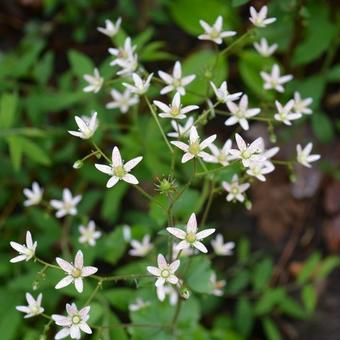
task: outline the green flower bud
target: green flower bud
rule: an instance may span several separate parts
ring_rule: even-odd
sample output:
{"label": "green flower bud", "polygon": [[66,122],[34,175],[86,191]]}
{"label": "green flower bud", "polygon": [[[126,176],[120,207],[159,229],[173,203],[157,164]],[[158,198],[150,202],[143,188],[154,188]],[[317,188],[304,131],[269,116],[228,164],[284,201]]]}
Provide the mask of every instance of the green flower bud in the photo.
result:
{"label": "green flower bud", "polygon": [[73,164],[73,168],[76,169],[78,169],[82,167],[83,165],[83,161],[79,160],[78,160]]}

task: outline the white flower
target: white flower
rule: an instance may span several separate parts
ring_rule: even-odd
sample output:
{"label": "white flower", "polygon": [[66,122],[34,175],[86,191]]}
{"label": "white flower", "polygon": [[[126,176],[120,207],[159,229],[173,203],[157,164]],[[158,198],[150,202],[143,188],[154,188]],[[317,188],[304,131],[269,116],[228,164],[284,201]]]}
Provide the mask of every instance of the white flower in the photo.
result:
{"label": "white flower", "polygon": [[239,123],[241,127],[245,130],[249,130],[249,124],[247,120],[247,119],[255,116],[259,114],[261,110],[257,108],[248,109],[248,97],[247,95],[243,95],[238,105],[230,101],[226,103],[231,114],[231,116],[225,121],[225,125],[230,126],[234,125],[238,123]]}
{"label": "white flower", "polygon": [[83,290],[83,277],[87,277],[95,274],[98,270],[98,268],[91,266],[84,266],[83,255],[82,251],[78,250],[75,257],[74,264],[68,262],[58,257],[57,256],[56,260],[61,269],[65,271],[67,275],[66,277],[59,281],[55,287],[56,289],[60,289],[65,287],[72,283],[74,283],[76,290],[81,294]]}
{"label": "white flower", "polygon": [[78,137],[82,139],[88,139],[92,137],[96,130],[98,126],[97,117],[97,112],[95,112],[90,116],[92,117],[83,117],[75,116],[75,120],[78,126],[78,131],[67,131],[72,135]]}
{"label": "white flower", "polygon": [[52,319],[55,321],[56,325],[64,327],[54,336],[56,340],[65,338],[69,336],[73,339],[81,339],[81,331],[87,334],[92,334],[92,331],[87,322],[89,318],[90,306],[87,306],[78,311],[76,304],[72,303],[73,304],[66,304],[66,310],[68,315],[67,316],[55,314],[52,315]]}
{"label": "white flower", "polygon": [[79,240],[80,243],[86,243],[91,246],[95,246],[96,242],[96,240],[100,238],[102,234],[100,231],[96,230],[96,226],[94,221],[90,220],[87,226],[80,225],[79,228],[80,235]]}
{"label": "white flower", "polygon": [[34,257],[37,245],[37,241],[33,242],[32,237],[30,231],[26,231],[26,244],[22,245],[16,242],[12,241],[10,243],[11,247],[19,253],[19,255],[15,257],[10,260],[11,263],[14,263],[22,261],[28,261],[32,258]]}
{"label": "white flower", "polygon": [[216,255],[223,256],[229,256],[233,254],[233,251],[235,247],[235,243],[234,242],[230,242],[224,243],[224,239],[222,234],[217,234],[215,239],[211,241],[211,244],[214,251]]}
{"label": "white flower", "polygon": [[265,83],[264,84],[264,89],[268,90],[270,89],[274,89],[279,92],[283,93],[284,92],[284,88],[282,85],[288,82],[293,79],[293,76],[289,74],[289,75],[280,76],[280,69],[278,65],[274,64],[273,66],[270,74],[265,72],[260,72],[260,74]]}
{"label": "white flower", "polygon": [[169,298],[170,305],[176,305],[178,300],[178,294],[177,290],[172,287],[174,286],[168,285],[161,285],[156,288],[157,296],[159,300],[163,302],[168,294]]}
{"label": "white flower", "polygon": [[131,227],[128,225],[124,225],[122,229],[123,233],[123,237],[126,242],[129,242],[131,239]]}
{"label": "white flower", "polygon": [[277,109],[277,113],[274,114],[274,118],[278,121],[282,122],[286,125],[291,125],[291,121],[294,120],[301,118],[302,115],[299,113],[295,113],[291,112],[293,108],[294,104],[294,100],[290,100],[285,104],[287,105],[282,106],[278,101],[274,101]]}
{"label": "white flower", "polygon": [[232,94],[229,93],[227,87],[227,82],[225,81],[221,84],[219,88],[217,88],[215,84],[211,81],[210,84],[214,91],[216,96],[217,100],[222,103],[228,103],[229,101],[233,101],[238,99],[242,94],[242,92],[239,92]]}
{"label": "white flower", "polygon": [[301,146],[299,143],[296,147],[297,153],[297,162],[301,164],[306,167],[311,167],[311,162],[314,162],[320,159],[322,157],[318,154],[310,154],[312,150],[313,145],[312,143],[308,143],[303,150]]}
{"label": "white flower", "polygon": [[263,150],[262,155],[263,156],[265,160],[269,160],[278,153],[280,149],[278,148],[280,147],[275,147],[271,148],[267,150]]}
{"label": "white flower", "polygon": [[122,21],[121,18],[118,18],[116,22],[117,23],[114,23],[110,20],[105,20],[105,28],[103,27],[97,27],[97,30],[105,35],[106,35],[111,38],[117,34],[120,28],[121,22]]}
{"label": "white flower", "polygon": [[76,209],[77,204],[81,201],[82,197],[81,195],[76,195],[78,196],[73,197],[71,191],[67,188],[66,187],[63,191],[63,199],[61,200],[56,200],[54,199],[50,201],[51,206],[57,210],[56,215],[57,218],[61,218],[65,216],[66,215],[73,215],[73,216],[77,214],[77,207]]}
{"label": "white flower", "polygon": [[83,90],[85,92],[91,92],[98,93],[101,88],[104,82],[104,78],[101,77],[97,68],[95,68],[94,71],[94,75],[85,74],[84,77],[84,79],[88,82],[89,86],[88,84]]}
{"label": "white flower", "polygon": [[147,301],[142,300],[144,299],[138,298],[137,298],[134,303],[129,304],[128,307],[130,311],[137,311],[141,309],[145,308],[151,305],[151,302]]}
{"label": "white flower", "polygon": [[16,306],[16,310],[27,314],[23,317],[26,318],[30,318],[40,314],[44,312],[44,308],[42,307],[41,306],[42,298],[42,294],[40,293],[37,298],[36,301],[30,293],[26,293],[26,298],[28,305],[29,306]]}
{"label": "white flower", "polygon": [[148,76],[146,80],[143,80],[137,73],[133,73],[132,76],[133,82],[134,80],[134,85],[129,84],[127,83],[123,83],[123,87],[124,86],[129,89],[132,93],[134,93],[138,95],[142,95],[146,93],[149,88],[151,80],[153,76],[153,73],[152,73]]}
{"label": "white flower", "polygon": [[302,100],[301,96],[299,92],[294,92],[294,104],[293,109],[295,113],[303,114],[307,114],[308,115],[312,114],[312,110],[308,107],[313,101],[314,100],[310,97],[303,99]]}
{"label": "white flower", "polygon": [[172,250],[172,256],[173,260],[174,260],[180,257],[184,256],[190,256],[197,252],[193,248],[179,249],[178,248],[178,243],[174,242],[173,241]]}
{"label": "white flower", "polygon": [[226,283],[225,280],[221,280],[217,281],[217,277],[215,272],[212,272],[211,276],[210,277],[210,283],[212,284],[213,288],[212,293],[210,294],[217,296],[221,296],[224,294],[223,289]]}
{"label": "white flower", "polygon": [[150,235],[145,235],[143,238],[142,242],[140,242],[136,240],[131,240],[131,242],[130,243],[133,249],[129,250],[129,254],[132,256],[143,257],[147,255],[153,248],[153,244],[150,241]]}
{"label": "white flower", "polygon": [[232,149],[230,150],[230,154],[234,156],[236,158],[241,159],[244,166],[248,168],[250,161],[258,161],[263,159],[264,158],[260,155],[263,151],[264,147],[263,139],[260,137],[258,138],[249,145],[246,144],[246,143],[240,135],[236,133],[235,137],[238,148],[238,150],[236,149]]}
{"label": "white flower", "polygon": [[147,267],[147,271],[153,275],[159,277],[156,281],[155,286],[158,287],[165,284],[167,282],[171,284],[176,284],[178,283],[178,279],[174,274],[177,270],[179,268],[180,262],[179,260],[176,260],[170,264],[167,263],[165,257],[161,254],[159,254],[157,258],[158,267],[149,266]]}
{"label": "white flower", "polygon": [[184,163],[196,157],[206,158],[209,157],[209,154],[203,151],[206,148],[212,143],[213,143],[216,138],[216,135],[213,135],[207,138],[201,142],[196,129],[193,125],[190,130],[190,135],[189,139],[188,144],[178,141],[173,141],[170,143],[174,145],[185,152],[182,158],[182,163]]}
{"label": "white flower", "polygon": [[186,86],[194,80],[196,76],[195,75],[191,75],[183,77],[182,76],[182,72],[181,63],[177,60],[174,66],[172,76],[169,74],[162,71],[159,71],[158,73],[160,77],[167,85],[162,89],[160,93],[164,94],[168,93],[172,91],[176,91],[180,93],[181,96],[185,95],[185,86]]}
{"label": "white flower", "polygon": [[263,6],[258,13],[255,9],[255,8],[251,6],[250,9],[250,17],[249,19],[255,26],[260,27],[265,27],[270,24],[276,21],[276,18],[267,18],[267,14],[268,10],[267,6]]}
{"label": "white flower", "polygon": [[24,195],[28,198],[24,201],[24,206],[30,206],[37,205],[41,202],[43,194],[43,190],[39,185],[37,182],[33,182],[32,185],[32,190],[25,188],[23,191]]}
{"label": "white flower", "polygon": [[202,20],[200,20],[200,24],[203,29],[204,29],[205,33],[198,36],[200,37],[197,37],[201,40],[209,40],[215,42],[216,44],[220,44],[223,42],[223,38],[230,37],[236,35],[236,32],[232,31],[222,31],[223,25],[223,20],[222,16],[219,16],[216,20],[214,24],[211,26],[209,24]]}
{"label": "white flower", "polygon": [[136,54],[134,54],[134,52],[136,48],[136,46],[132,46],[131,38],[127,37],[124,43],[124,47],[118,48],[110,48],[108,52],[117,58],[111,62],[110,65],[112,66],[116,65],[120,67],[121,67],[121,70],[116,74],[121,75],[128,75],[134,72],[136,69],[138,65],[138,58]]}
{"label": "white flower", "polygon": [[100,171],[111,176],[106,185],[107,188],[111,188],[120,180],[124,181],[131,184],[137,184],[139,183],[136,177],[129,173],[144,157],[137,157],[132,159],[124,164],[122,160],[121,155],[119,149],[115,146],[112,152],[112,165],[96,164],[95,163],[95,167]]}
{"label": "white flower", "polygon": [[182,240],[177,246],[177,249],[182,250],[180,249],[185,249],[190,247],[194,247],[203,253],[207,253],[208,251],[204,244],[200,241],[215,232],[214,228],[207,229],[197,232],[197,222],[195,213],[192,213],[189,219],[186,227],[186,231],[178,228],[168,227],[167,230],[169,233]]}
{"label": "white flower", "polygon": [[265,38],[261,38],[260,42],[258,43],[255,42],[254,44],[254,48],[256,49],[259,54],[265,57],[269,57],[270,56],[275,52],[278,47],[277,43],[270,46],[269,46],[268,42]]}
{"label": "white flower", "polygon": [[225,181],[222,182],[222,186],[228,193],[227,197],[226,195],[226,200],[229,201],[234,201],[238,200],[239,202],[243,202],[245,198],[243,193],[250,187],[250,183],[244,183],[240,184],[237,175],[234,175],[231,182],[230,183]]}
{"label": "white flower", "polygon": [[251,161],[247,170],[247,174],[256,178],[261,181],[266,181],[265,175],[273,171],[274,171],[275,168],[271,162],[267,161]]}
{"label": "white flower", "polygon": [[197,105],[191,105],[184,107],[182,107],[181,102],[181,96],[179,92],[177,92],[174,96],[171,105],[167,105],[160,101],[156,100],[153,101],[154,105],[156,105],[162,112],[158,115],[162,118],[183,119],[187,118],[186,117],[186,113],[190,112],[199,108]]}
{"label": "white flower", "polygon": [[232,144],[232,142],[229,138],[225,143],[221,149],[219,149],[215,144],[211,144],[210,143],[209,148],[213,154],[208,156],[210,157],[205,158],[206,163],[207,162],[214,163],[218,163],[224,166],[228,165],[230,161],[234,159],[234,157],[230,155],[230,151]]}
{"label": "white flower", "polygon": [[189,133],[190,130],[193,125],[194,121],[194,119],[191,115],[187,120],[183,126],[178,123],[177,121],[173,120],[172,119],[171,124],[174,130],[174,132],[171,132],[167,133],[168,136],[172,138],[177,138],[188,137]]}
{"label": "white flower", "polygon": [[106,104],[106,108],[111,109],[119,108],[122,113],[126,113],[129,109],[132,106],[136,105],[139,101],[139,100],[138,96],[132,94],[130,90],[126,89],[125,91],[121,93],[115,89],[111,90],[111,95],[113,99],[114,100]]}

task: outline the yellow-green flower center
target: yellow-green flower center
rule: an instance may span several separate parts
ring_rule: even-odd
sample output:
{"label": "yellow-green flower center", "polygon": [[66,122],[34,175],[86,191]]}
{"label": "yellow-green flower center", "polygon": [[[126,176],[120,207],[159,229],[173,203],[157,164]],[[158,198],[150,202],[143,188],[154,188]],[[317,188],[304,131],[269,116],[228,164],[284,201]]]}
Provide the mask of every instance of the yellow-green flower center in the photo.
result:
{"label": "yellow-green flower center", "polygon": [[201,151],[199,142],[196,142],[189,145],[189,152],[194,155],[196,155]]}
{"label": "yellow-green flower center", "polygon": [[123,167],[124,166],[117,166],[113,168],[113,174],[118,177],[121,178],[125,175],[125,171]]}
{"label": "yellow-green flower center", "polygon": [[170,113],[172,116],[177,117],[180,113],[180,108],[175,106],[174,105],[171,109]]}
{"label": "yellow-green flower center", "polygon": [[181,80],[179,79],[174,79],[173,82],[173,86],[176,88],[181,86]]}
{"label": "yellow-green flower center", "polygon": [[223,162],[227,161],[227,155],[221,152],[217,157],[217,159],[219,162]]}
{"label": "yellow-green flower center", "polygon": [[81,320],[80,316],[76,315],[72,317],[72,323],[75,324],[79,324]]}
{"label": "yellow-green flower center", "polygon": [[242,152],[242,158],[247,159],[249,159],[251,157],[251,153],[247,150],[246,150]]}
{"label": "yellow-green flower center", "polygon": [[220,34],[217,30],[213,28],[211,32],[210,33],[210,37],[213,39],[215,39],[219,37],[220,35]]}
{"label": "yellow-green flower center", "polygon": [[231,193],[235,195],[239,193],[239,189],[237,187],[233,187],[231,190]]}
{"label": "yellow-green flower center", "polygon": [[161,277],[165,278],[165,279],[169,277],[170,275],[170,271],[166,269],[165,269],[161,271]]}
{"label": "yellow-green flower center", "polygon": [[196,234],[194,233],[188,233],[186,236],[186,241],[190,243],[192,243],[196,241]]}
{"label": "yellow-green flower center", "polygon": [[81,270],[77,268],[74,268],[72,271],[72,276],[75,278],[77,278],[81,277]]}

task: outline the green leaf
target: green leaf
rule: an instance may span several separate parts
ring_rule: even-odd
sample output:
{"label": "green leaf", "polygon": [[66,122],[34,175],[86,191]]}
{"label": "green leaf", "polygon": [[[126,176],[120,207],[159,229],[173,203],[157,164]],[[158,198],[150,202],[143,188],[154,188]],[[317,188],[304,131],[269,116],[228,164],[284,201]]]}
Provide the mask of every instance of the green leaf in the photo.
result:
{"label": "green leaf", "polygon": [[246,338],[248,338],[252,331],[254,324],[254,316],[253,307],[248,298],[240,298],[237,302],[236,307],[235,318],[235,322],[236,328],[240,334],[244,336]]}
{"label": "green leaf", "polygon": [[251,0],[232,0],[232,6],[237,7],[245,4],[249,2]]}
{"label": "green leaf", "polygon": [[255,308],[255,314],[258,315],[264,315],[270,313],[274,307],[278,304],[285,298],[286,294],[284,289],[280,287],[281,288],[278,288],[268,289],[261,297],[257,302]]}
{"label": "green leaf", "polygon": [[264,330],[265,335],[267,340],[281,340],[281,337],[280,332],[275,323],[269,318],[263,318],[262,321],[262,326]]}
{"label": "green leaf", "polygon": [[192,189],[188,189],[184,191],[184,192],[176,202],[174,205],[174,213],[176,217],[184,219],[188,219],[192,212],[196,210],[195,207],[196,207],[200,197],[200,192],[196,190]]}
{"label": "green leaf", "polygon": [[135,296],[136,294],[134,290],[127,288],[113,288],[115,289],[110,289],[103,292],[103,294],[105,297],[113,307],[124,311],[128,310],[128,306],[131,302]]}
{"label": "green leaf", "polygon": [[307,316],[303,308],[294,300],[287,296],[279,302],[279,306],[278,306],[281,312],[291,317],[298,319],[303,319]]}
{"label": "green leaf", "polygon": [[313,130],[316,136],[322,143],[326,144],[331,142],[334,138],[335,137],[334,126],[332,122],[326,114],[322,113],[314,113],[312,116],[312,124]]}
{"label": "green leaf", "polygon": [[210,24],[213,24],[218,16],[221,15],[223,16],[226,12],[228,8],[225,2],[221,0],[211,0],[207,1],[203,0],[175,0],[170,3],[170,12],[176,24],[180,26],[183,30],[195,36],[202,34],[203,30],[199,23],[199,20],[203,20]]}
{"label": "green leaf", "polygon": [[35,143],[28,139],[23,137],[19,137],[22,139],[23,151],[26,155],[27,157],[40,164],[45,165],[50,165],[51,163],[49,156],[44,149],[39,146]]}
{"label": "green leaf", "polygon": [[331,82],[340,82],[340,64],[336,64],[338,65],[334,65],[327,73],[327,80]]}
{"label": "green leaf", "polygon": [[13,136],[8,137],[7,142],[8,140],[10,155],[12,164],[15,170],[18,171],[20,168],[22,157],[23,150],[21,140],[21,138],[17,136],[13,135]]}
{"label": "green leaf", "polygon": [[238,244],[236,248],[238,261],[240,262],[244,262],[245,261],[249,258],[250,252],[250,247],[249,240],[244,238],[242,238],[238,243]]}
{"label": "green leaf", "polygon": [[299,273],[297,277],[297,282],[302,285],[306,283],[312,276],[312,275],[316,273],[316,270],[320,262],[321,256],[319,253],[313,253],[304,264],[303,267]]}
{"label": "green leaf", "polygon": [[305,31],[305,37],[304,41],[298,44],[292,58],[292,65],[300,65],[308,63],[320,57],[330,46],[336,33],[336,27],[330,20],[329,8],[321,3],[317,2],[311,2],[309,10],[311,11],[308,20],[308,25]]}
{"label": "green leaf", "polygon": [[304,304],[306,310],[308,314],[311,314],[315,309],[317,301],[317,294],[315,289],[313,285],[307,285],[303,287],[301,294],[302,300]]}
{"label": "green leaf", "polygon": [[247,270],[243,269],[235,273],[235,274],[230,280],[226,288],[228,293],[233,294],[237,294],[239,293],[248,286],[250,279],[250,274]]}
{"label": "green leaf", "polygon": [[226,58],[218,58],[217,64],[216,62],[218,54],[210,50],[201,50],[194,53],[184,60],[182,67],[183,69],[183,75],[188,75],[195,74],[196,78],[186,87],[187,91],[186,96],[182,99],[183,104],[197,104],[204,101],[208,90],[211,91],[210,81],[212,81],[219,86],[225,79],[228,71]]}
{"label": "green leaf", "polygon": [[326,278],[336,267],[339,267],[340,263],[340,257],[338,256],[329,256],[323,261],[319,269],[318,269],[316,277],[322,279]]}
{"label": "green leaf", "polygon": [[211,264],[207,258],[203,256],[197,256],[193,258],[192,257],[189,268],[186,275],[186,281],[190,289],[196,292],[201,293],[211,293],[213,286],[211,282],[210,283],[210,278],[212,273]]}
{"label": "green leaf", "polygon": [[167,205],[167,198],[163,195],[159,194],[154,196],[150,203],[150,207],[149,214],[152,219],[156,222],[158,226],[163,226],[164,224],[167,220],[167,211],[164,210],[159,204],[160,204],[164,207],[168,206]]}
{"label": "green leaf", "polygon": [[260,74],[261,71],[269,72],[272,68],[272,66],[275,62],[273,58],[265,58],[258,54],[252,51],[247,50],[241,52],[238,64],[239,69],[240,73],[242,79],[246,85],[253,93],[262,98],[269,100],[274,100],[274,95],[271,91],[264,90],[263,86],[264,82]]}
{"label": "green leaf", "polygon": [[252,276],[253,287],[255,291],[261,291],[265,289],[268,285],[270,279],[272,275],[273,265],[271,258],[267,258],[255,264],[253,271]]}
{"label": "green leaf", "polygon": [[89,57],[82,53],[78,51],[74,50],[70,50],[68,53],[68,58],[73,74],[79,77],[79,78],[83,78],[84,73],[85,74],[92,74],[94,69],[94,65],[92,61]]}
{"label": "green leaf", "polygon": [[112,223],[113,223],[117,220],[119,216],[120,208],[122,201],[124,195],[128,189],[128,185],[122,181],[112,188],[107,190],[105,194],[104,199],[101,210],[101,217]]}
{"label": "green leaf", "polygon": [[18,99],[17,95],[13,93],[3,93],[1,97],[0,106],[0,129],[8,129],[12,127],[15,121],[15,112],[17,107]]}
{"label": "green leaf", "polygon": [[53,70],[54,56],[53,52],[52,51],[48,51],[39,61],[35,66],[33,71],[35,79],[36,79],[39,84],[44,85],[47,83],[50,77]]}

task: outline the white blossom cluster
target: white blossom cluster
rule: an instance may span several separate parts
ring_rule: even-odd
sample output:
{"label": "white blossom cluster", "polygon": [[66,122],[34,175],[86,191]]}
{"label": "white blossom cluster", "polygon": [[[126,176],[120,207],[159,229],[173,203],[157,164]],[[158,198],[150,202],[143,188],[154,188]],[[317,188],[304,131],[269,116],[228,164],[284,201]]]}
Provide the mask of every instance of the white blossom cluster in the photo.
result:
{"label": "white blossom cluster", "polygon": [[[183,152],[181,159],[182,163],[214,164],[222,169],[236,162],[242,167],[241,172],[234,174],[229,181],[222,181],[221,186],[226,191],[226,201],[246,202],[246,192],[249,188],[253,179],[265,181],[267,175],[275,170],[273,158],[280,150],[277,146],[266,148],[263,138],[260,137],[249,143],[237,132],[232,139],[224,139],[222,147],[216,143],[217,134],[205,137],[200,127],[200,119],[195,119],[193,114],[201,109],[198,105],[184,105],[182,100],[188,90],[188,86],[196,80],[196,75],[183,72],[181,61],[176,61],[171,72],[158,71],[158,79],[152,73],[148,74],[141,65],[132,39],[127,37],[122,46],[108,49],[112,57],[111,66],[116,68],[116,76],[122,78],[123,92],[115,88],[111,89],[112,100],[105,105],[109,109],[118,109],[123,113],[129,112],[130,108],[145,99],[157,119],[161,118],[174,129],[166,135],[173,139],[169,145],[174,146]],[[168,296],[170,304],[175,305],[180,296],[187,298],[187,294],[182,292],[184,285],[180,275],[181,257],[208,252],[206,239],[216,232],[214,228],[198,229],[196,215],[192,212],[185,228],[169,226],[165,229],[173,238],[171,256],[167,257],[159,252],[157,256],[157,266],[147,266],[146,271],[156,278],[155,284],[157,296],[161,302]],[[225,126],[239,125],[240,129],[247,131],[251,128],[251,121],[264,115],[262,108],[253,106],[247,94],[240,92],[230,93],[226,79],[219,86],[212,81],[208,82],[213,91],[216,102],[208,105],[206,114],[214,112],[217,106],[225,107],[227,117]],[[113,188],[120,180],[136,186],[140,183],[133,170],[143,159],[142,155],[125,161],[118,146],[113,146],[110,160],[105,155],[103,163],[95,163],[95,168],[107,176],[106,188]],[[81,195],[73,196],[68,188],[64,188],[61,200],[53,199],[48,202],[43,199],[44,191],[37,182],[33,182],[32,189],[24,188],[25,206],[45,204],[54,209],[56,217],[74,216],[78,213],[77,206],[82,199]],[[67,303],[66,308],[67,315],[52,315],[52,320],[62,329],[56,334],[55,339],[61,339],[69,336],[78,340],[83,332],[91,335],[92,331],[87,322],[89,318],[90,306],[85,306],[79,310],[74,303]],[[65,275],[54,287],[59,290],[73,283],[78,294],[84,291],[84,280],[97,272],[98,268],[84,265],[84,256],[82,250],[77,250],[73,263],[57,256],[56,263]],[[311,98],[302,98],[300,93],[295,92],[294,97],[285,104],[277,100],[272,105],[276,108],[271,118],[277,124],[291,125],[293,121],[313,112],[309,107],[312,102]],[[221,45],[225,39],[235,36],[237,32],[224,30],[222,15],[212,25],[202,20],[200,24],[204,32],[197,38]],[[279,64],[274,64],[271,70],[263,70],[260,74],[264,82],[263,86],[264,90],[274,90],[282,94],[285,90],[284,85],[294,78],[291,74],[282,75]],[[145,257],[157,247],[152,243],[151,234],[145,234],[141,240],[132,238],[130,227],[125,225],[123,232],[125,241],[130,244],[129,256]],[[86,140],[92,139],[99,126],[98,113],[94,112],[89,116],[74,116],[78,131],[68,131],[73,136]],[[11,247],[19,253],[10,262],[28,261],[36,258],[37,242],[33,242],[31,234],[28,230],[26,236],[26,244],[11,242]],[[96,229],[95,221],[91,220],[79,226],[79,243],[94,247],[103,233]],[[225,242],[222,234],[218,234],[210,243],[216,256],[231,256],[236,245],[232,242]],[[43,313],[41,293],[36,299],[28,292],[26,296],[28,306],[18,306],[17,309],[30,317]],[[318,154],[312,154],[312,143],[308,143],[304,148],[299,144],[297,148],[296,162],[307,167],[320,158]],[[274,22],[276,18],[267,18],[268,9],[265,5],[260,11],[250,8],[250,22],[257,28],[264,27]],[[96,67],[92,75],[83,75],[87,84],[83,91],[98,93],[106,82]],[[264,57],[270,57],[278,47],[275,43],[271,47],[266,39],[262,38],[254,46],[257,52]],[[104,27],[98,27],[98,31],[111,38],[117,34],[121,25],[121,18],[114,23],[107,19]],[[157,84],[161,83],[160,95],[172,96],[149,103],[146,95],[150,87],[156,84],[157,79]],[[210,280],[212,288],[211,295],[222,296],[225,282],[217,280],[216,273],[212,273]],[[151,303],[138,297],[128,308],[133,311],[148,307]],[[79,168],[83,161],[77,161],[73,168]]]}

